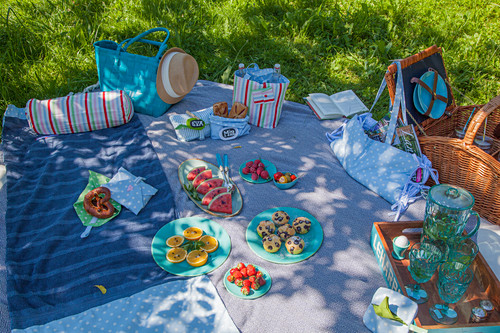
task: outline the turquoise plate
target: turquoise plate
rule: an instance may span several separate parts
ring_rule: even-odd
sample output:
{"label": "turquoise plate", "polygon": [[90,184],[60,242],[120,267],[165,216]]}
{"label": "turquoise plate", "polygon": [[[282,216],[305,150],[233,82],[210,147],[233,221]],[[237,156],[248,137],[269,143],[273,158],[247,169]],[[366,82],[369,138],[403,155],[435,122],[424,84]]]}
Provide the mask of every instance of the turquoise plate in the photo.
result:
{"label": "turquoise plate", "polygon": [[[156,234],[153,239],[151,249],[154,260],[161,268],[170,273],[183,276],[196,276],[206,274],[214,270],[224,263],[228,256],[231,250],[231,241],[229,236],[225,229],[217,223],[206,218],[194,217],[187,217],[172,221],[163,226]],[[171,263],[166,258],[166,254],[170,248],[166,246],[166,240],[170,237],[176,235],[182,235],[185,229],[192,226],[200,228],[204,230],[204,235],[210,235],[214,237],[218,240],[219,246],[217,250],[208,254],[209,256],[207,263],[199,267],[194,267],[188,264],[186,260],[179,263]]]}
{"label": "turquoise plate", "polygon": [[[246,239],[249,246],[255,254],[264,259],[271,262],[281,264],[290,264],[302,261],[312,256],[321,246],[323,239],[323,231],[321,226],[314,216],[303,210],[297,208],[287,207],[278,207],[269,209],[255,216],[249,224],[246,231]],[[259,223],[264,220],[272,220],[271,217],[273,213],[280,210],[287,212],[290,217],[290,225],[296,217],[308,217],[311,221],[311,230],[307,233],[302,235],[296,234],[303,239],[305,243],[305,247],[302,253],[295,255],[291,254],[287,251],[283,241],[280,248],[277,252],[273,253],[265,251],[262,245],[262,239],[258,234],[256,230]]]}
{"label": "turquoise plate", "polygon": [[264,280],[267,281],[265,285],[257,290],[250,289],[250,293],[246,296],[241,293],[241,287],[236,286],[235,284],[228,281],[227,278],[229,276],[230,270],[227,271],[224,277],[224,285],[228,292],[237,297],[245,299],[255,299],[260,297],[267,293],[270,289],[272,283],[271,278],[267,271],[260,266],[254,265],[257,270],[262,272]]}
{"label": "turquoise plate", "polygon": [[425,112],[422,108],[421,104],[420,103],[419,94],[418,96],[420,85],[418,84],[416,84],[414,89],[413,98],[414,105],[418,112],[422,114],[426,113]]}
{"label": "turquoise plate", "polygon": [[[223,178],[218,167],[211,163],[200,159],[193,158],[186,160],[179,165],[178,170],[178,177],[182,187],[190,199],[202,210],[209,214],[220,217],[229,217],[234,216],[240,213],[243,205],[243,202],[241,194],[237,186],[233,183],[235,189],[232,194],[232,213],[230,214],[209,211],[207,206],[201,204],[201,200],[197,200],[191,196],[184,186],[185,185],[191,183],[191,182],[187,180],[187,174],[193,169],[197,167],[204,166],[208,169],[212,169],[212,174],[214,178]],[[200,199],[204,196],[200,194]]]}
{"label": "turquoise plate", "polygon": [[252,163],[255,159],[246,161],[240,166],[239,171],[240,174],[243,179],[248,182],[257,184],[266,183],[272,180],[273,179],[273,175],[277,172],[275,165],[271,162],[267,160],[262,159],[261,162],[264,164],[265,168],[268,172],[270,177],[267,180],[260,177],[256,180],[252,180],[251,175],[252,174],[243,174],[243,172],[242,171],[248,161],[252,161]]}
{"label": "turquoise plate", "polygon": [[[425,114],[429,105],[430,105],[432,95],[426,90],[419,85],[418,84],[417,90],[418,97],[422,109],[421,113]],[[438,119],[444,114],[447,104],[437,99],[434,102],[429,118]],[[436,94],[441,96],[448,97],[448,93],[447,89],[446,84],[443,78],[438,74],[438,79],[436,89]],[[433,85],[434,75],[435,75],[433,71],[428,71],[422,75],[420,79],[428,85],[432,89]]]}

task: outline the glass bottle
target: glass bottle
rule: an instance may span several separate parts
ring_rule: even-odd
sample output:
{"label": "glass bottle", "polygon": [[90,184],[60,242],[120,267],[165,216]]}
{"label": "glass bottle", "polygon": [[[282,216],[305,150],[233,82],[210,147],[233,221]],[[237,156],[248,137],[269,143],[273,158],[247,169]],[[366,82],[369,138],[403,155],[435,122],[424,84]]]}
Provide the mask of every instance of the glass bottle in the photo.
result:
{"label": "glass bottle", "polygon": [[279,83],[279,79],[281,74],[281,69],[280,64],[276,63],[274,66],[274,69],[270,83]]}
{"label": "glass bottle", "polygon": [[243,63],[240,63],[238,67],[237,76],[242,77],[244,77],[246,71],[245,66]]}

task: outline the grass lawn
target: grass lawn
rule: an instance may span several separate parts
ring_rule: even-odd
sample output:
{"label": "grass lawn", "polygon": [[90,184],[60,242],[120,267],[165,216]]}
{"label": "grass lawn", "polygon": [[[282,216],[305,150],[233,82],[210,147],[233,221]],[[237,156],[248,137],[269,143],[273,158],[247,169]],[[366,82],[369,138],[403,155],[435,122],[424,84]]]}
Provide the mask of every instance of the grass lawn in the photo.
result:
{"label": "grass lawn", "polygon": [[[484,103],[500,93],[500,0],[335,0],[299,0],[295,1],[273,0],[244,1],[240,0],[3,0],[0,6],[0,117],[9,103],[21,107],[31,98],[45,99],[63,96],[71,92],[78,92],[98,81],[93,46],[94,41],[105,39],[120,42],[153,27],[162,26],[172,31],[168,46],[181,47],[196,58],[200,68],[200,79],[232,84],[232,74],[240,62],[247,64],[256,63],[261,67],[272,67],[275,62],[281,63],[282,71],[292,82],[286,97],[289,100],[303,103],[302,97],[312,92],[332,93],[352,88],[369,107],[372,103],[387,67],[392,59],[405,58],[435,44],[444,49],[443,56],[458,105]],[[153,55],[156,50],[138,47],[135,52]],[[383,98],[378,111],[383,112],[388,105],[387,98]],[[151,39],[162,40],[163,34],[157,33]]]}

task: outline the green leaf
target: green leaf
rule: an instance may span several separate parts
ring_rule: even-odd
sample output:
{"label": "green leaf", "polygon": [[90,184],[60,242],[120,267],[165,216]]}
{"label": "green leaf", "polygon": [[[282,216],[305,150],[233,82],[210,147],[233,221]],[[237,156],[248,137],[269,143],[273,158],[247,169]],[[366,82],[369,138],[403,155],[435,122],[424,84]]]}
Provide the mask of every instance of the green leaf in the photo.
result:
{"label": "green leaf", "polygon": [[405,322],[390,310],[389,305],[389,298],[390,297],[386,296],[379,306],[378,305],[372,304],[373,307],[375,312],[378,316],[402,323],[406,326],[408,326]]}

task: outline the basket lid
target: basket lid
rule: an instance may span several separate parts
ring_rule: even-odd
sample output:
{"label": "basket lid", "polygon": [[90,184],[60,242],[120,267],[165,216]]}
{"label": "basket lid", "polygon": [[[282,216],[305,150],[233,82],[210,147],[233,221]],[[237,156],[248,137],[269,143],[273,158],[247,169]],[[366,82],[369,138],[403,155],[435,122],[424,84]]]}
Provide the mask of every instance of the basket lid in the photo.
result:
{"label": "basket lid", "polygon": [[475,200],[472,194],[468,191],[460,187],[452,185],[446,184],[439,184],[433,186],[429,191],[429,199],[434,202],[441,206],[452,209],[459,210],[467,210],[471,208],[474,204]]}

